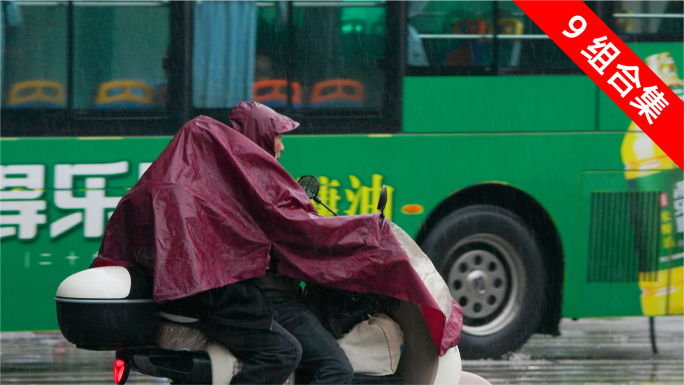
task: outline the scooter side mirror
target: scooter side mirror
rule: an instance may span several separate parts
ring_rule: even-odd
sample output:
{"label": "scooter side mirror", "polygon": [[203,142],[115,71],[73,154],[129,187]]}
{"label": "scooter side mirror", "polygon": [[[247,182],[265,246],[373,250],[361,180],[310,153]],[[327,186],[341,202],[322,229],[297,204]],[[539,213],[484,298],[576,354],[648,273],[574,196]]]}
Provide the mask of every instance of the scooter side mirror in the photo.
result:
{"label": "scooter side mirror", "polygon": [[385,185],[382,185],[378,203],[377,208],[380,212],[384,212],[385,206],[386,208],[387,198],[387,190]]}
{"label": "scooter side mirror", "polygon": [[384,210],[386,206],[387,200],[387,190],[385,185],[382,185],[378,203],[377,208],[381,213],[381,232],[384,228],[385,221],[386,217],[384,215]]}
{"label": "scooter side mirror", "polygon": [[298,181],[299,185],[303,188],[307,195],[309,199],[315,199],[319,193],[320,184],[319,180],[315,176],[307,175],[299,178]]}
{"label": "scooter side mirror", "polygon": [[318,195],[320,184],[319,180],[315,176],[307,175],[299,178],[298,181],[299,185],[303,188],[307,195],[309,199],[313,200],[317,203],[322,205],[334,215],[337,216],[339,215],[324,203],[322,201]]}

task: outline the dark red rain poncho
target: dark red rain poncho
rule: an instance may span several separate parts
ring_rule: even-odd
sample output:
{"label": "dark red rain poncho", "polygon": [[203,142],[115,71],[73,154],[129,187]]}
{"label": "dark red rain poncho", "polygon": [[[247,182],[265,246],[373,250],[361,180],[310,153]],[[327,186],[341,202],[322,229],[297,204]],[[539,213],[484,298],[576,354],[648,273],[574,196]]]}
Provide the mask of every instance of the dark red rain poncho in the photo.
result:
{"label": "dark red rain poncho", "polygon": [[353,216],[323,217],[318,214],[303,190],[273,156],[275,135],[296,128],[298,123],[258,103],[241,103],[231,113],[232,128],[208,117],[200,116],[187,123],[176,135],[139,181],[121,200],[108,223],[100,251],[92,266],[116,265],[127,266],[139,265],[151,272],[154,278],[154,299],[159,303],[186,297],[200,292],[263,275],[268,267],[271,252],[279,257],[278,273],[308,282],[335,288],[382,294],[421,304],[429,328],[441,355],[458,343],[462,322],[462,311],[453,300],[449,314],[441,310],[408,259],[389,225],[381,231],[379,214]]}

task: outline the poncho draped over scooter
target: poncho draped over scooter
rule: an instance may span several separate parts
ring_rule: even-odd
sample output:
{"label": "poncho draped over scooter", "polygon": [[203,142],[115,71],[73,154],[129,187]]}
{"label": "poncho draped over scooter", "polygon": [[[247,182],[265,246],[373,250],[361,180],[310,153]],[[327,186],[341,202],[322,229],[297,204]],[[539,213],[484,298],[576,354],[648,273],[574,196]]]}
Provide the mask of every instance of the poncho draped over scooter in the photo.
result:
{"label": "poncho draped over scooter", "polygon": [[[392,224],[382,227],[379,214],[331,217],[320,216],[303,190],[274,157],[274,135],[297,128],[298,123],[258,103],[240,103],[231,114],[232,128],[208,117],[200,116],[186,123],[137,183],[121,200],[108,223],[100,251],[92,267],[109,265],[142,266],[154,276],[154,300],[160,303],[263,275],[268,267],[271,253],[279,257],[278,273],[308,282],[335,288],[386,295],[420,304],[434,341],[441,355],[458,343],[462,324],[462,309],[451,298],[447,287],[428,259],[405,233]],[[400,243],[397,236],[406,238]]]}

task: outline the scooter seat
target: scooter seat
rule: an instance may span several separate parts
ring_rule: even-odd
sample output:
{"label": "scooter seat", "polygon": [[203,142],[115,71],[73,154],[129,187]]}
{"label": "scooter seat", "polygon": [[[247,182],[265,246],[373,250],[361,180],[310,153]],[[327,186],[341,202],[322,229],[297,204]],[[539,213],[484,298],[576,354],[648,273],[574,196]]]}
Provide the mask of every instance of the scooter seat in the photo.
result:
{"label": "scooter seat", "polygon": [[[162,322],[156,336],[156,342],[161,349],[171,351],[188,351],[192,353],[182,353],[185,354],[198,354],[198,352],[205,352],[207,356],[193,356],[195,360],[200,363],[207,362],[211,369],[212,384],[224,385],[228,385],[231,379],[242,367],[242,362],[235,357],[228,349],[221,344],[209,341],[206,335],[199,330],[181,323],[169,322]],[[142,370],[141,372],[153,375],[158,375],[150,370],[146,371]],[[289,378],[290,384],[294,384],[294,374]],[[180,384],[185,382],[178,381]]]}
{"label": "scooter seat", "polygon": [[206,346],[208,339],[204,333],[197,329],[180,323],[170,322],[162,322],[155,337],[155,341],[161,349],[179,351],[202,351],[206,350]]}
{"label": "scooter seat", "polygon": [[173,322],[184,324],[187,323],[191,323],[199,321],[199,320],[195,318],[178,315],[164,312],[158,312],[161,317]]}

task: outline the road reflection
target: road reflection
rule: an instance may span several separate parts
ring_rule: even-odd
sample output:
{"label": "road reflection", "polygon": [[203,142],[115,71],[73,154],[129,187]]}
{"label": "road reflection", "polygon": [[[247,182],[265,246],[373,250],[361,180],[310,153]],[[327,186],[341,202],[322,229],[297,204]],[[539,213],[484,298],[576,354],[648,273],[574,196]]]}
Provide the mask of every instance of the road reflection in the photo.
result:
{"label": "road reflection", "polygon": [[[508,355],[504,360],[487,360],[463,361],[464,369],[478,374],[495,384],[597,384],[664,385],[684,383],[684,317],[678,316],[656,318],[656,328],[659,353],[654,355],[651,350],[647,318],[588,319],[576,321],[564,319],[561,324],[562,336],[555,338],[536,334],[520,351]],[[112,367],[114,360],[114,352],[97,352],[81,350],[64,340],[59,332],[23,332],[19,333],[1,333],[1,383],[6,384],[113,384]],[[156,378],[132,372],[127,384],[169,384],[168,380]]]}

